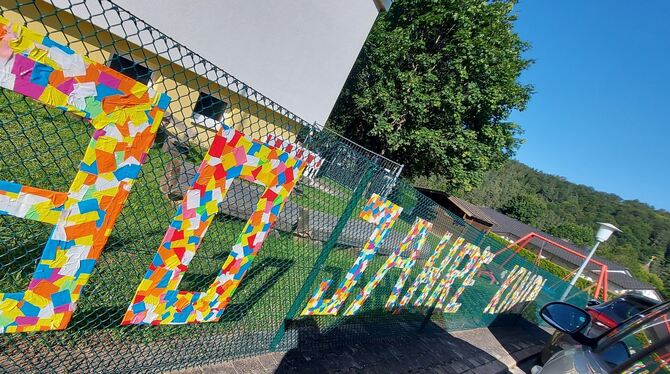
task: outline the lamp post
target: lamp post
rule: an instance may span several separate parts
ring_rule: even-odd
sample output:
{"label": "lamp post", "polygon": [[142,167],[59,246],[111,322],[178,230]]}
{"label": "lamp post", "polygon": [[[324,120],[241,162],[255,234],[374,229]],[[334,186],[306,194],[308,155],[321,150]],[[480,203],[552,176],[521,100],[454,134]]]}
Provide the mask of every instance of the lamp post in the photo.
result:
{"label": "lamp post", "polygon": [[596,242],[580,267],[577,271],[569,285],[559,300],[563,301],[565,300],[575,284],[590,261],[599,245],[609,239],[611,235],[615,232],[620,232],[622,231],[612,224],[598,222],[599,226],[600,225],[596,234]]}

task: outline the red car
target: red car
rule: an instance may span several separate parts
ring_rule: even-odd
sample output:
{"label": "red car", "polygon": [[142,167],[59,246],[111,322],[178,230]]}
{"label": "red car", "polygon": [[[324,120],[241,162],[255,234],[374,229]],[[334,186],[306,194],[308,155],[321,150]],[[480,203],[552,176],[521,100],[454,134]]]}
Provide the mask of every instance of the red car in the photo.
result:
{"label": "red car", "polygon": [[592,330],[597,333],[601,333],[618,325],[622,322],[660,303],[660,302],[644,296],[636,294],[627,294],[607,302],[601,304],[594,300],[588,302],[586,309],[592,319],[591,328],[586,330],[589,336]]}
{"label": "red car", "polygon": [[[593,338],[598,337],[612,328],[617,326],[622,322],[632,317],[641,315],[646,310],[656,305],[660,304],[660,302],[644,296],[636,294],[626,294],[607,302],[601,304],[596,300],[589,301],[585,309],[591,317],[591,322],[588,327],[584,328],[583,333],[586,337]],[[569,349],[579,344],[568,335],[556,331],[551,338],[545,347],[541,355],[541,362],[546,363],[549,358],[559,351]]]}

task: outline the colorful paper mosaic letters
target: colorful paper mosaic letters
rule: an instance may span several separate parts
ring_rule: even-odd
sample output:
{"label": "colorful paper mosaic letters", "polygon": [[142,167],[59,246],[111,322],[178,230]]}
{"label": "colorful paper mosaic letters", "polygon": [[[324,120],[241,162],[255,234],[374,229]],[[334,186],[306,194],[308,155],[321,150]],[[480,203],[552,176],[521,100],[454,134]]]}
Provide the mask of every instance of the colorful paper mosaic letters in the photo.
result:
{"label": "colorful paper mosaic letters", "polygon": [[[428,300],[429,296],[441,280],[442,276],[447,269],[449,264],[453,264],[451,269],[456,269],[462,259],[466,249],[463,245],[465,240],[461,236],[455,240],[446,256],[442,260],[439,267],[431,272],[426,283],[421,292],[416,299],[413,305],[416,309],[425,304]],[[412,293],[409,293],[403,297],[404,299],[401,304],[407,305],[416,290],[413,290]],[[459,256],[454,257],[460,248],[461,252]]]}
{"label": "colorful paper mosaic letters", "polygon": [[280,149],[288,153],[293,157],[297,159],[303,160],[306,164],[305,170],[302,174],[303,178],[307,178],[311,179],[315,178],[324,163],[324,159],[318,155],[300,145],[289,142],[274,134],[268,134],[265,139],[265,143],[269,145]]}
{"label": "colorful paper mosaic letters", "polygon": [[507,296],[500,305],[498,313],[504,312],[508,310],[521,301],[521,297],[525,294],[531,289],[533,284],[534,276],[531,271],[526,271],[525,276],[518,282],[513,286]]}
{"label": "colorful paper mosaic letters", "polygon": [[[176,214],[123,319],[122,324],[180,324],[196,322],[209,322],[218,320],[229,303],[234,292],[246,273],[304,168],[305,163],[290,157],[287,153],[254,140],[231,128],[223,127],[216,136],[200,167],[194,183],[177,209]],[[220,272],[208,289],[203,292],[179,291],[178,287],[208,228],[218,211],[219,207],[235,178],[241,178],[267,187],[233,247]]]}
{"label": "colorful paper mosaic letters", "polygon": [[[398,308],[404,308],[414,295],[421,285],[425,287],[428,285],[432,288],[437,280],[440,273],[440,268],[435,267],[435,263],[442,254],[452,236],[448,231],[441,239],[434,250],[433,254],[429,257],[424,266],[421,273],[417,276],[412,284],[400,300],[398,304]],[[453,246],[445,258],[447,259],[451,257],[457,246]],[[396,306],[389,306],[389,309],[393,309]]]}
{"label": "colorful paper mosaic letters", "polygon": [[[0,180],[0,214],[52,224],[54,229],[46,244],[29,285],[24,292],[0,293],[0,333],[26,332],[65,329],[70,321],[82,292],[104,247],[153,141],[169,98],[105,66],[75,54],[71,49],[0,17],[0,86],[88,120],[95,129],[73,182],[67,192],[52,191]],[[233,129],[225,127],[220,130],[200,167],[194,184],[185,195],[123,319],[122,324],[177,324],[218,321],[258,252],[290,193],[308,164],[317,159],[297,159],[290,154],[252,139]],[[386,303],[389,310],[408,306],[419,291],[413,306],[432,305],[450,314],[460,310],[458,300],[466,287],[471,286],[480,267],[493,259],[491,252],[457,239],[439,264],[435,266],[453,235],[446,234],[406,293],[400,297],[432,224],[418,218],[409,233],[346,310],[345,315],[356,314],[389,270],[397,266],[402,271]],[[266,186],[265,190],[218,275],[205,292],[179,291],[179,285],[235,177]],[[400,215],[402,208],[373,194],[360,216],[366,221],[375,224],[375,228],[352,267],[330,299],[323,299],[333,280],[323,280],[303,311],[302,315],[336,315],[345,302]],[[547,280],[515,266],[483,312],[493,314],[509,311],[521,302],[535,300]],[[463,278],[462,284],[445,305],[454,281]],[[464,268],[458,268],[468,255]]]}
{"label": "colorful paper mosaic letters", "polygon": [[[396,264],[396,267],[401,267],[402,271],[389,297],[385,306],[386,310],[393,310],[396,308],[401,292],[404,287],[419,254],[419,249],[413,251],[410,258],[400,261],[407,261],[406,263]],[[444,246],[440,247],[440,242],[426,264],[432,266],[437,257],[435,252],[441,252]],[[445,240],[448,241],[452,234],[446,234],[441,241]],[[426,234],[423,238],[424,242],[427,238]],[[423,246],[423,241],[419,246],[419,248]]]}
{"label": "colorful paper mosaic letters", "polygon": [[514,309],[518,304],[535,300],[546,283],[546,279],[538,275],[528,276],[528,279],[522,284],[517,287],[508,297],[504,305],[498,313],[508,312]]}
{"label": "colorful paper mosaic letters", "polygon": [[[475,246],[476,250],[471,256],[471,260],[468,262],[467,266],[456,274],[455,278],[465,277],[459,288],[452,296],[450,300],[444,308],[440,308],[446,313],[456,313],[462,304],[457,302],[460,296],[464,292],[465,288],[474,285],[474,278],[483,264],[488,264],[493,260],[494,256],[488,247],[482,252],[480,252],[479,248]],[[437,307],[441,307],[440,303]]]}
{"label": "colorful paper mosaic letters", "polygon": [[537,275],[532,282],[533,285],[530,290],[527,294],[522,296],[522,300],[528,302],[533,301],[537,298],[544,287],[547,281],[548,280],[541,276]]}
{"label": "colorful paper mosaic letters", "polygon": [[494,295],[482,313],[496,314],[496,310],[500,301],[500,299],[505,292],[510,286],[514,282],[521,276],[526,272],[526,269],[515,265],[511,271],[507,275],[503,283]]}
{"label": "colorful paper mosaic letters", "polygon": [[387,200],[383,200],[378,194],[373,194],[361,212],[360,217],[366,221],[376,225],[371,235],[359,255],[334,294],[332,298],[324,300],[323,296],[332,282],[332,280],[326,279],[323,280],[303,311],[301,315],[336,315],[345,302],[352,290],[367,267],[369,262],[376,253],[381,245],[389,234],[392,227],[399,217],[403,209]]}
{"label": "colorful paper mosaic letters", "polygon": [[95,131],[68,192],[50,191],[10,182],[0,181],[0,215],[9,215],[55,225],[26,291],[14,293],[0,293],[0,333],[25,332],[63,329],[68,325],[81,293],[110,234],[115,221],[140,170],[169,100],[166,95],[157,95],[145,86],[107,67],[75,54],[72,50],[25,28],[10,24],[8,20],[0,17],[0,86],[49,105],[77,114],[90,121]]}
{"label": "colorful paper mosaic letters", "polygon": [[[546,283],[546,279],[538,275],[534,275],[526,269],[516,265],[509,273],[501,286],[485,308],[483,314],[498,314],[508,311],[520,302],[523,302],[535,300]],[[501,297],[505,294],[504,298]]]}
{"label": "colorful paper mosaic letters", "polygon": [[[428,300],[427,305],[434,305],[437,310],[443,310],[446,299],[451,291],[451,287],[456,279],[459,278],[465,277],[467,273],[466,269],[472,269],[480,256],[480,249],[476,246],[470,243],[466,243],[458,255],[454,259],[452,262],[448,272],[442,274],[438,286],[431,295]],[[459,267],[467,255],[469,259],[462,270],[459,270]]]}
{"label": "colorful paper mosaic letters", "polygon": [[[360,292],[355,298],[343,314],[348,316],[356,314],[389,270],[395,267],[402,269],[400,281],[404,284],[419,253],[427,238],[428,232],[431,228],[433,224],[418,217],[412,227],[399,246],[387,259],[377,272],[374,277]],[[408,258],[402,258],[403,255],[407,255],[407,249],[414,243]],[[392,294],[389,302],[394,302],[394,294]]]}
{"label": "colorful paper mosaic letters", "polygon": [[[449,313],[455,313],[460,307],[460,303],[457,302],[461,294],[464,292],[465,288],[474,284],[474,278],[477,272],[482,265],[491,261],[494,257],[487,247],[482,254],[479,247],[469,243],[464,245],[458,255],[452,259],[452,257],[458,247],[462,245],[463,239],[459,237],[454,244],[448,254],[443,260],[438,270],[431,275],[435,276],[427,282],[418,298],[414,302],[414,307],[419,307],[422,305],[435,306],[436,309]],[[464,278],[463,282],[459,288],[452,296],[449,302],[445,305],[446,298],[448,297],[455,279]],[[459,267],[464,259],[469,255],[469,259],[465,266],[461,269]],[[408,303],[413,293],[405,295],[404,306]],[[445,272],[444,271],[450,262],[449,271]],[[438,286],[433,288],[440,277]],[[429,294],[430,296],[426,301]]]}

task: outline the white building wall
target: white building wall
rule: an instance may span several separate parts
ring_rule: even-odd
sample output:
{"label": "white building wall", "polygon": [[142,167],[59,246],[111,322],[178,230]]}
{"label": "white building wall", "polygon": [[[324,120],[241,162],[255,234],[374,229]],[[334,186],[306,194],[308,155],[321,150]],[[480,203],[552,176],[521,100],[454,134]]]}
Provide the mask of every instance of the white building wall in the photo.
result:
{"label": "white building wall", "polygon": [[119,5],[215,64],[309,122],[325,123],[359,52],[378,14],[374,0],[348,0],[326,1],[302,0],[160,0],[115,0]]}

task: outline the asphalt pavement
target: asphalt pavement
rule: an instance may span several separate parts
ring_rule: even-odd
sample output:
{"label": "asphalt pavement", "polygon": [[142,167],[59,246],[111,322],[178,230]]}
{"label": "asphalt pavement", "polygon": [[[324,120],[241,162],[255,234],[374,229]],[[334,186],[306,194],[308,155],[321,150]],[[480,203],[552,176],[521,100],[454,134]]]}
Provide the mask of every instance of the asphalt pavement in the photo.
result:
{"label": "asphalt pavement", "polygon": [[[200,373],[232,373],[236,374],[263,373],[448,373],[524,373],[516,364],[523,362],[529,369],[532,358],[540,352],[549,336],[546,331],[522,319],[514,325],[483,328],[453,332],[444,331],[435,324],[418,333],[416,327],[405,323],[399,323],[390,328],[399,329],[391,334],[386,330],[386,337],[372,337],[369,333],[379,326],[366,326],[362,328],[337,329],[326,334],[304,334],[299,339],[298,346],[286,352],[277,352],[174,372],[179,374]],[[352,331],[356,332],[359,336],[352,335]]]}

